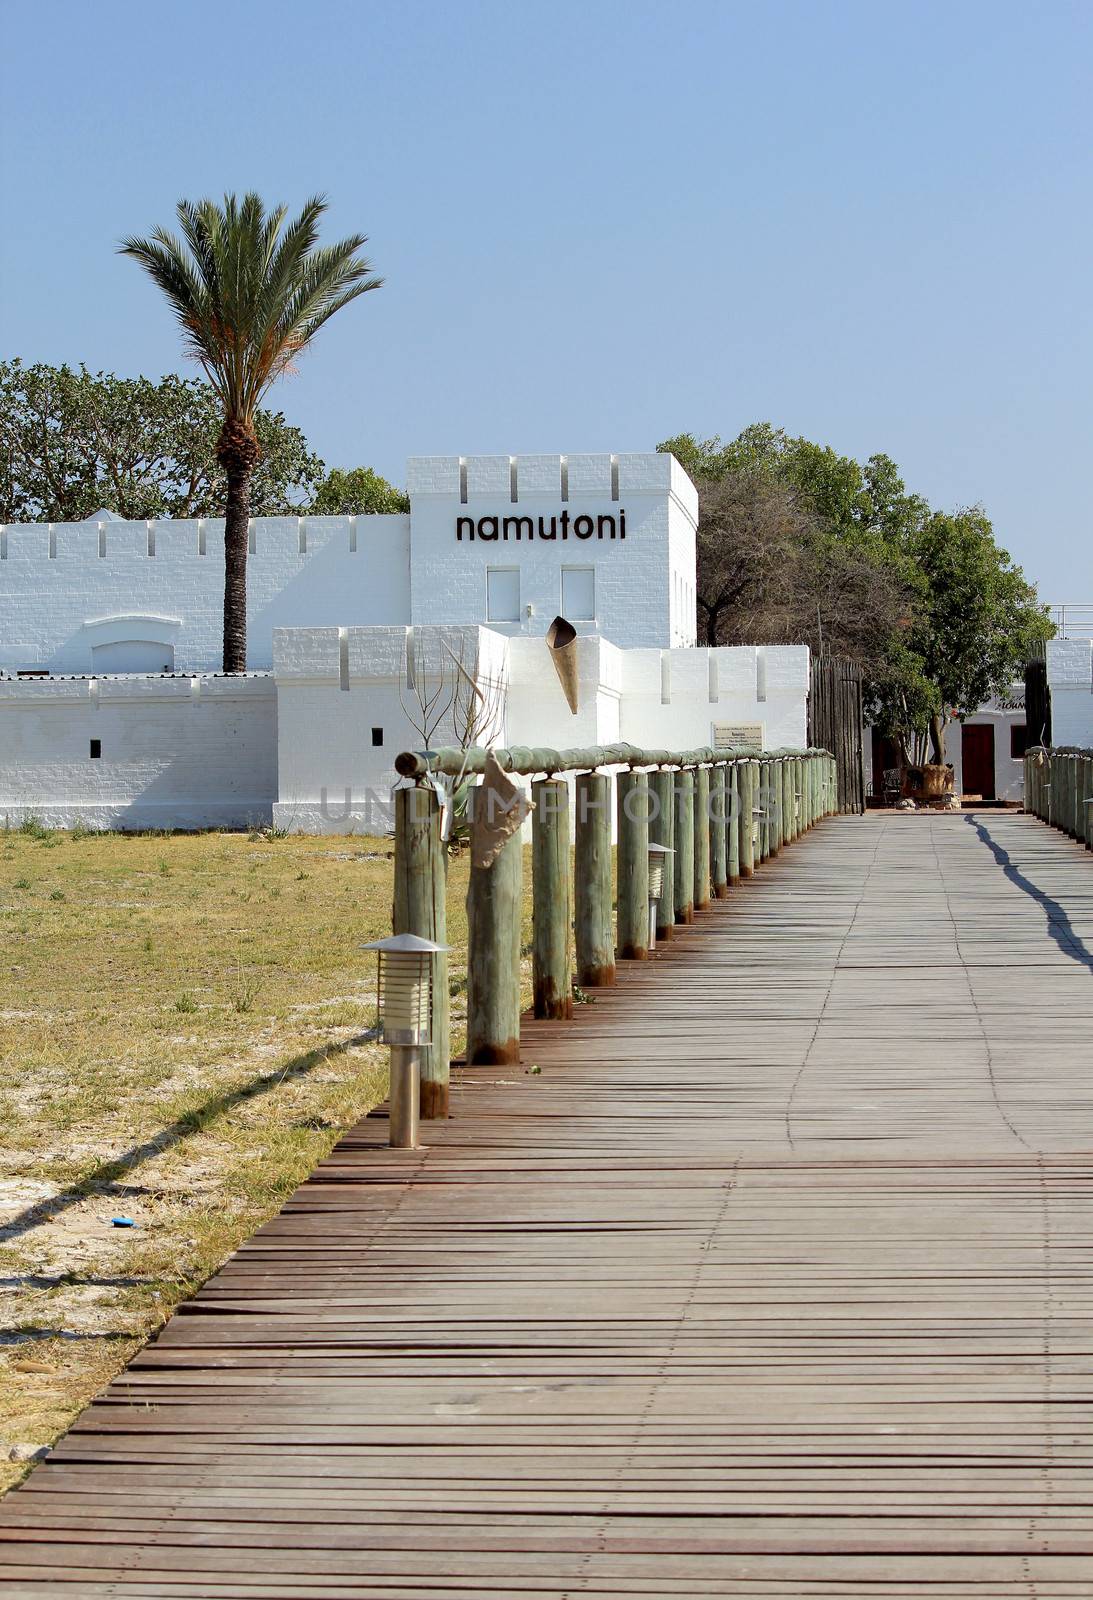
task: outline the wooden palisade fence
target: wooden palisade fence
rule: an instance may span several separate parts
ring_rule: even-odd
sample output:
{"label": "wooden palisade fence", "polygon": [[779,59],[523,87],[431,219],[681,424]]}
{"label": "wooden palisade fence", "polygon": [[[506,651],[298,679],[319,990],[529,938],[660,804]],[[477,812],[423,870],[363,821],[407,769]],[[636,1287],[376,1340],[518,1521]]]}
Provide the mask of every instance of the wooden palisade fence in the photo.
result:
{"label": "wooden palisade fence", "polygon": [[1047,748],[1035,746],[1026,752],[1024,764],[1024,806],[1026,810],[1093,850],[1093,750],[1070,747]]}
{"label": "wooden palisade fence", "polygon": [[860,665],[844,657],[821,656],[813,658],[808,710],[808,737],[811,744],[832,752],[836,761],[838,793],[837,810],[844,814],[863,814],[865,809],[865,776],[863,742],[863,671]]}
{"label": "wooden palisade fence", "polygon": [[[664,941],[703,908],[839,807],[836,762],[824,749],[720,752],[707,748],[678,752],[620,744],[580,749],[510,748],[491,752],[504,772],[532,777],[533,989],[535,1016],[562,1021],[572,1015],[573,987],[613,985],[616,961],[645,960],[650,953],[649,845],[666,846],[664,889],[656,908],[656,938]],[[524,860],[519,829],[487,868],[472,865],[468,895],[467,1063],[510,1064],[520,1059],[520,971]],[[488,751],[452,748],[397,756],[396,770],[412,783],[395,791],[394,933],[413,933],[446,945],[445,848],[441,835],[441,802],[433,777],[481,774]],[[421,1116],[428,1119],[447,1116],[450,1037],[447,956],[435,957],[432,1042],[421,1050]],[[574,774],[572,855],[570,791],[564,773]],[[617,834],[617,869],[612,873],[612,820]]]}

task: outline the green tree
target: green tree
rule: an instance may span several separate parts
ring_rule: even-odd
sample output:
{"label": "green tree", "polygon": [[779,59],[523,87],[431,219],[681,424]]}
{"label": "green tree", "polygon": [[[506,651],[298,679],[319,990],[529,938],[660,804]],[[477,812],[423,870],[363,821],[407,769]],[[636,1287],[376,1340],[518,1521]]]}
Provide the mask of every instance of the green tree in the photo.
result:
{"label": "green tree", "polygon": [[410,508],[408,495],[395,487],[370,467],[360,467],[349,471],[331,469],[319,485],[309,509],[315,515],[346,515],[408,512]]}
{"label": "green tree", "polygon": [[366,237],[356,234],[330,247],[318,247],[318,223],[327,206],[322,196],[308,200],[297,218],[284,227],[287,209],[279,206],[267,215],[260,197],[250,192],[240,200],[229,193],[221,206],[210,200],[178,203],[177,212],[182,238],[158,227],[149,238],[128,237],[119,249],[139,262],[164,294],[182,330],[185,350],[202,366],[222,405],[222,421],[215,452],[226,478],[225,525],[224,671],[241,673],[246,667],[246,569],[252,481],[261,451],[255,419],[262,396],[339,309],[382,284],[360,252]]}
{"label": "green tree", "polygon": [[1054,632],[1033,587],[996,542],[990,522],[980,507],[947,514],[932,511],[923,497],[908,492],[893,460],[877,453],[864,464],[763,422],[747,428],[732,441],[681,434],[657,447],[674,454],[699,485],[699,602],[706,612],[708,643],[802,640],[819,650],[850,655],[864,667],[869,715],[882,732],[898,739],[907,762],[942,761],[944,722],[1007,690],[1037,643]]}
{"label": "green tree", "polygon": [[875,454],[862,466],[854,459],[800,437],[794,438],[766,422],[747,427],[727,445],[717,436],[702,441],[687,433],[662,442],[657,448],[673,454],[693,479],[718,481],[731,472],[745,471],[792,485],[801,492],[813,512],[825,520],[832,532],[844,538],[878,534],[889,540],[907,537],[930,513],[925,499],[907,492],[896,465],[887,455]]}
{"label": "green tree", "polygon": [[865,466],[763,422],[749,427],[729,443],[682,434],[657,447],[675,454],[699,487],[698,598],[707,643],[807,642],[815,653],[846,654],[870,668],[884,661],[908,614],[921,579],[903,546],[907,531],[920,523],[926,511],[924,501],[906,494],[896,466],[885,456],[874,456]]}
{"label": "green tree", "polygon": [[[1033,587],[994,539],[992,525],[981,507],[974,507],[949,514],[934,512],[912,539],[911,553],[925,580],[925,593],[908,633],[905,669],[912,688],[910,709],[900,730],[899,706],[891,701],[892,685],[877,684],[873,698],[886,725],[916,737],[928,734],[932,761],[943,762],[943,731],[946,721],[971,712],[991,697],[1004,694],[1021,674],[1036,645],[1052,636],[1054,628]],[[929,694],[922,694],[921,683],[929,685]]]}
{"label": "green tree", "polygon": [[[223,412],[212,385],[171,374],[157,381],[41,364],[26,366],[16,360],[0,362],[0,522],[80,521],[106,506],[125,519],[214,517],[222,511],[227,481],[215,453]],[[252,482],[251,508],[254,515],[288,514],[305,508],[323,474],[323,462],[309,450],[304,435],[279,413],[259,409],[255,415],[255,432],[261,451]]]}

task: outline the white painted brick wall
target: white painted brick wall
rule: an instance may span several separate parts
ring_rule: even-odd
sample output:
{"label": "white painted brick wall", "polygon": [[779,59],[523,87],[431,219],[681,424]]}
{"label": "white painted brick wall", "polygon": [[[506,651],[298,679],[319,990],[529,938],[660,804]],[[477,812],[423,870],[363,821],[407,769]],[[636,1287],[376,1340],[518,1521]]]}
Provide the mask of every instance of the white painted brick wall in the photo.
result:
{"label": "white painted brick wall", "polygon": [[[190,521],[12,526],[0,537],[0,670],[42,667],[58,673],[91,673],[96,632],[86,624],[119,613],[164,615],[179,618],[173,667],[180,672],[214,672],[221,666],[223,602],[223,522],[211,519],[201,523]],[[258,518],[253,525],[254,550],[248,561],[248,661],[253,670],[271,668],[273,627],[297,624],[320,626],[404,621],[409,619],[409,516]],[[149,555],[149,532],[154,536],[154,555]]]}
{"label": "white painted brick wall", "polygon": [[[597,618],[577,625],[625,647],[693,644],[697,492],[671,456],[644,454],[516,457],[517,503],[512,503],[509,456],[465,458],[468,504],[460,505],[460,457],[414,458],[408,464],[411,516],[255,518],[248,566],[249,665],[253,671],[272,667],[272,631],[279,627],[486,623],[486,568],[499,565],[519,567],[523,604],[533,612],[502,632],[541,635],[561,608],[561,567],[592,566],[596,573]],[[171,641],[175,671],[214,672],[221,664],[224,526],[218,518],[199,521],[119,522],[16,526],[0,529],[0,671],[42,667],[62,674],[94,671],[95,623],[120,614],[178,619]],[[627,514],[627,538],[523,543],[457,542],[457,515],[559,515],[564,509],[573,517]],[[563,459],[568,473],[569,502],[561,500]],[[619,499],[612,499],[612,466],[618,477]],[[136,622],[132,638],[145,638]]]}
{"label": "white painted brick wall", "polygon": [[1047,643],[1047,676],[1051,695],[1052,737],[1054,744],[1093,748],[1093,639],[1054,639]]}
{"label": "white painted brick wall", "polygon": [[[579,710],[575,717],[569,710],[542,639],[504,637],[489,629],[472,628],[492,678],[504,677],[508,700],[497,738],[499,743],[566,748],[626,741],[639,745],[678,749],[710,744],[714,722],[763,722],[768,748],[805,746],[810,656],[806,647],[767,647],[767,701],[756,700],[756,651],[750,648],[621,651],[605,639],[584,635],[578,640]],[[340,688],[340,643],[336,630],[294,629],[276,633],[274,642],[279,731],[277,824],[306,831],[364,831],[389,825],[389,791],[396,778],[393,763],[401,749],[420,749],[423,743],[406,710],[413,702],[400,685],[405,662],[406,629],[349,629],[350,688]],[[459,629],[414,629],[430,660],[438,660],[434,641],[442,634],[456,645]],[[661,703],[661,655],[668,655],[671,668],[670,703]],[[718,663],[716,703],[710,700],[710,654]],[[453,728],[445,721],[431,744],[453,743]],[[376,726],[383,729],[383,747],[372,746],[371,733]]]}
{"label": "white painted brick wall", "polygon": [[[33,814],[49,826],[70,827],[78,820],[90,826],[119,828],[241,826],[270,820],[276,789],[276,692],[272,676],[237,678],[169,678],[129,676],[122,678],[0,681],[0,825],[14,826]],[[101,741],[101,758],[90,758],[90,741]]]}
{"label": "white painted brick wall", "polygon": [[[591,567],[595,570],[596,619],[572,619],[579,632],[600,635],[621,647],[694,643],[694,618],[696,493],[685,473],[666,454],[465,458],[467,503],[460,503],[460,458],[411,458],[407,475],[412,507],[411,620],[416,624],[487,623],[487,569],[505,566],[519,570],[521,617],[516,623],[488,622],[491,627],[510,636],[541,636],[562,608],[562,567]],[[457,517],[541,517],[616,516],[626,512],[626,539],[486,540],[456,540]],[[563,462],[568,473],[568,501],[561,500]],[[619,499],[612,500],[612,464],[617,468]],[[517,500],[511,498],[511,470],[516,469]]]}

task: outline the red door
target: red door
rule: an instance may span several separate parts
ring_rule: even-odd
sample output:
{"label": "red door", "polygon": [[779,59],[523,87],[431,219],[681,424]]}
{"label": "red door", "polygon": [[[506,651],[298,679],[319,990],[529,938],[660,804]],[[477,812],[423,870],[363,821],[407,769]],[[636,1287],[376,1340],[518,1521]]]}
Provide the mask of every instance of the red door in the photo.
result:
{"label": "red door", "polygon": [[977,796],[984,800],[995,800],[995,730],[993,724],[964,724],[962,731],[962,791],[965,796]]}

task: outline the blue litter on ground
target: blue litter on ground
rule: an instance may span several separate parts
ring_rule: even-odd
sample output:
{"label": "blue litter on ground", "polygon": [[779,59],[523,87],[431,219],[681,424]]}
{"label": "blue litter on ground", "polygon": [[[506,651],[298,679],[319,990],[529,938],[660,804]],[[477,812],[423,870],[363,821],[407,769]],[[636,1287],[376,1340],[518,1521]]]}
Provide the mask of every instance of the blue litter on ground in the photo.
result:
{"label": "blue litter on ground", "polygon": [[135,1227],[136,1225],[133,1219],[121,1216],[116,1216],[111,1219],[113,1227]]}

